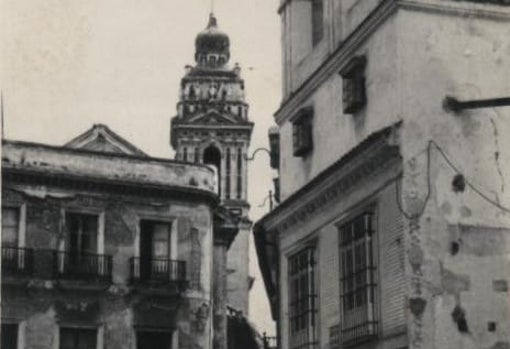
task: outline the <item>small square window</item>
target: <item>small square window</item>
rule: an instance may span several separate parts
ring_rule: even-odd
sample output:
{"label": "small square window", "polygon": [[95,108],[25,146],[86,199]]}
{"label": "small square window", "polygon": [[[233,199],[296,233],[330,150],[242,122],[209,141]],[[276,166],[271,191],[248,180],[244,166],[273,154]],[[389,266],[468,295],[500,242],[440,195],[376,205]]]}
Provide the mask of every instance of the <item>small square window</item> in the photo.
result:
{"label": "small square window", "polygon": [[302,157],[312,150],[313,146],[312,132],[312,128],[313,108],[309,107],[300,110],[297,115],[294,119],[293,124],[293,152],[294,156]]}
{"label": "small square window", "polygon": [[365,76],[366,56],[357,56],[352,59],[340,73],[343,80],[343,111],[347,114],[353,114],[362,109],[366,103],[365,80]]}

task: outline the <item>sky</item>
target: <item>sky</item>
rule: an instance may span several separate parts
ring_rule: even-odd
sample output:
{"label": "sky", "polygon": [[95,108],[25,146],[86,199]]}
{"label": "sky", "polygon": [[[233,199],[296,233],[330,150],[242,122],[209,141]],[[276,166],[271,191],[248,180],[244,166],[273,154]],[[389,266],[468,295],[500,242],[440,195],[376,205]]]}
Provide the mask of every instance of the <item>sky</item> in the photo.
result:
{"label": "sky", "polygon": [[[174,158],[169,142],[170,119],[175,115],[179,84],[184,72],[185,65],[194,63],[194,40],[197,33],[205,28],[211,8],[211,0],[157,0],[145,1],[123,0],[2,0],[0,9],[1,37],[1,87],[4,103],[4,138],[62,145],[96,123],[106,124],[116,132],[152,156]],[[239,61],[246,84],[247,100],[250,105],[250,118],[255,124],[250,151],[268,146],[267,131],[273,123],[273,114],[280,102],[281,94],[280,21],[277,12],[278,0],[214,0],[214,11],[220,28],[229,34],[231,43],[231,65]],[[268,202],[260,208],[272,186],[272,173],[266,153],[258,151],[256,159],[249,164],[249,201],[251,205],[250,218],[255,221],[269,211]],[[252,241],[250,256],[250,272],[256,279],[250,298],[250,319],[261,332],[275,333]]]}

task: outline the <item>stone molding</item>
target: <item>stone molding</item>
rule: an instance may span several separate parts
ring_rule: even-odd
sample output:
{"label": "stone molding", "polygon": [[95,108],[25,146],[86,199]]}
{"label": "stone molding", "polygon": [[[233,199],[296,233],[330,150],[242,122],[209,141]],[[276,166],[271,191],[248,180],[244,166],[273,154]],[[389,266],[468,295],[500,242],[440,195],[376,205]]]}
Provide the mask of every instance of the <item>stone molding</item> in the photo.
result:
{"label": "stone molding", "polygon": [[399,150],[397,146],[392,146],[383,141],[374,144],[364,151],[357,155],[357,157],[331,174],[307,192],[293,198],[293,202],[291,203],[280,212],[266,220],[266,227],[271,226],[270,230],[277,229],[281,234],[296,225],[307,221],[327,205],[354,190],[357,185],[364,180],[373,175],[384,171],[394,164],[394,159],[399,159]]}

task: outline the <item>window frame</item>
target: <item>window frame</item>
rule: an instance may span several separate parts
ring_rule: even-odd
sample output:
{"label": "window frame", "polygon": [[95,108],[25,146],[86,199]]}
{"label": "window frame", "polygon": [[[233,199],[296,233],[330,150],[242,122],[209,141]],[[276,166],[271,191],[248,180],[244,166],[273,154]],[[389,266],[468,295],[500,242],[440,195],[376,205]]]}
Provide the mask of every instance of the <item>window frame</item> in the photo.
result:
{"label": "window frame", "polygon": [[[288,318],[289,348],[302,349],[312,349],[317,347],[319,342],[318,337],[319,329],[319,282],[317,265],[318,253],[316,244],[309,244],[296,251],[294,251],[287,256],[287,270]],[[298,268],[303,267],[302,262],[303,255],[305,255],[305,270],[302,269],[295,272],[294,268]],[[292,288],[296,281],[297,283],[296,287]],[[303,288],[303,280],[306,287]]]}
{"label": "window frame", "polygon": [[[353,346],[377,338],[380,332],[379,295],[379,268],[378,251],[377,216],[375,207],[370,207],[347,217],[340,222],[336,224],[338,233],[339,273],[340,319],[340,334],[343,347]],[[345,266],[345,255],[351,251],[351,265],[349,274]],[[362,217],[364,225],[362,235],[355,231],[355,226]],[[342,235],[348,225],[351,230],[351,238],[347,241]],[[352,297],[352,306],[347,305],[347,294]],[[363,257],[364,261],[356,260],[359,255]],[[348,278],[351,282],[351,287],[346,284]],[[359,332],[349,335],[345,334],[353,331]],[[365,321],[358,324],[359,319]],[[356,267],[361,264],[361,268]],[[357,286],[359,282],[362,286]],[[356,303],[362,303],[357,306]]]}
{"label": "window frame", "polygon": [[294,118],[291,120],[292,124],[292,132],[293,154],[296,157],[303,157],[313,150],[313,123],[314,111],[313,107],[304,107],[298,111]]}
{"label": "window frame", "polygon": [[26,322],[24,321],[18,321],[15,319],[8,319],[2,318],[1,321],[1,325],[4,326],[4,325],[9,326],[16,326],[16,348],[14,349],[24,349],[25,347],[25,328]]}
{"label": "window frame", "polygon": [[325,28],[324,21],[324,0],[311,0],[311,37],[312,47],[316,47],[320,43],[324,37]]}
{"label": "window frame", "polygon": [[367,61],[366,55],[362,55],[358,56],[354,56],[340,72],[342,79],[342,105],[344,114],[353,114],[363,109],[367,102],[365,77]]}
{"label": "window frame", "polygon": [[63,325],[59,325],[56,331],[58,338],[58,343],[55,343],[57,349],[62,349],[62,330],[81,331],[95,331],[95,349],[103,349],[103,338],[104,332],[102,326],[85,326]]}
{"label": "window frame", "polygon": [[[22,248],[26,247],[26,224],[27,204],[24,202],[20,204],[2,204],[2,209],[16,209],[18,216],[17,228],[16,241],[16,246],[11,246],[13,247]],[[1,221],[3,222],[3,217]],[[3,230],[3,223],[2,227]],[[2,243],[3,246],[3,240]]]}

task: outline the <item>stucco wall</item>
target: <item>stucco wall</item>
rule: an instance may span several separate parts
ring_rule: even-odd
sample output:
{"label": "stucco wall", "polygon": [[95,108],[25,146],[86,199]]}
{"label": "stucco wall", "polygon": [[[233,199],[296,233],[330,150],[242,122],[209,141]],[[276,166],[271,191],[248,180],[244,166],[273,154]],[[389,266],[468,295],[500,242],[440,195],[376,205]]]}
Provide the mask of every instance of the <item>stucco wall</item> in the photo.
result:
{"label": "stucco wall", "polygon": [[292,124],[289,119],[292,115],[291,113],[280,126],[281,148],[280,176],[281,180],[281,196],[283,200],[337,160],[369,135],[374,132],[399,120],[397,110],[399,98],[397,91],[397,59],[396,55],[397,41],[395,19],[390,19],[368,40],[359,48],[355,54],[367,54],[366,83],[368,104],[365,109],[354,116],[343,114],[342,101],[342,78],[338,73],[330,76],[325,82],[318,87],[308,99],[302,102],[301,107],[313,105],[314,109],[313,126],[313,150],[302,158],[293,156],[292,139]]}
{"label": "stucco wall", "polygon": [[240,229],[236,237],[228,251],[227,258],[227,282],[228,304],[238,310],[242,310],[245,315],[249,315],[249,286],[250,282],[249,277],[249,240],[251,229],[247,228],[248,229]]}
{"label": "stucco wall", "polygon": [[[402,151],[404,158],[403,200],[406,211],[412,214],[423,212],[418,218],[410,220],[406,227],[408,254],[409,295],[412,301],[409,326],[413,348],[429,347],[452,348],[508,348],[510,308],[507,285],[510,278],[510,213],[495,206],[510,207],[508,188],[510,181],[510,108],[487,108],[455,113],[443,109],[442,101],[448,94],[462,100],[507,97],[510,90],[510,33],[508,9],[463,2],[450,4],[455,12],[447,16],[445,12],[401,11],[398,17],[399,37],[398,51],[401,62],[399,73],[400,110],[404,118],[402,137]],[[490,203],[468,185],[462,190],[454,190],[453,179],[458,173],[451,164],[478,190],[497,205]],[[466,10],[487,11],[473,16],[468,16]],[[462,331],[459,321],[465,321],[468,331]],[[428,141],[435,141],[430,147],[430,158],[427,154]],[[494,332],[489,330],[490,321],[496,324]]]}

